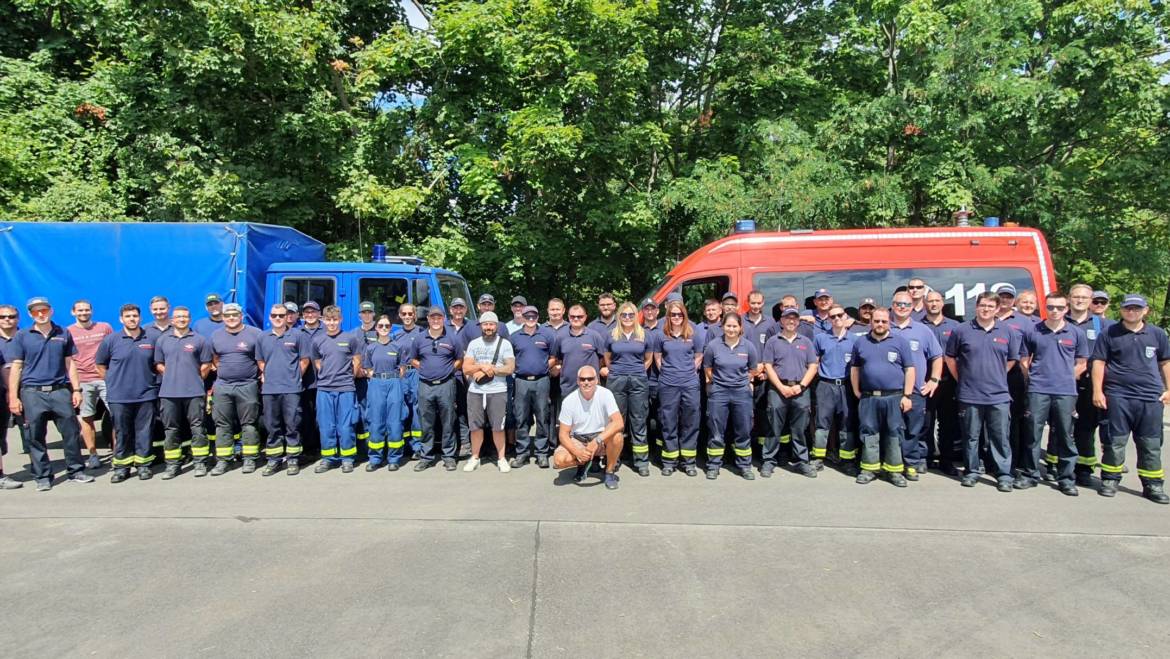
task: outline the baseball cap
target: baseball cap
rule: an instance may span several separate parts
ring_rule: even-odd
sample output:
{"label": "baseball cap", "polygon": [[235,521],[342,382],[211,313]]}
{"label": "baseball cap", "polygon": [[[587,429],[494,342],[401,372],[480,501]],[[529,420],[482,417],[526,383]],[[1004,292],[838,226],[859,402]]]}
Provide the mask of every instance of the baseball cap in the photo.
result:
{"label": "baseball cap", "polygon": [[659,306],[652,298],[646,297],[648,298],[643,299],[641,303],[640,308],[653,307],[657,308]]}
{"label": "baseball cap", "polygon": [[39,296],[29,298],[26,305],[28,310],[32,310],[33,308],[42,306],[51,307],[51,305],[47,297]]}
{"label": "baseball cap", "polygon": [[1131,294],[1126,295],[1121,304],[1122,307],[1134,307],[1147,308],[1148,304],[1145,298],[1139,294]]}
{"label": "baseball cap", "polygon": [[524,307],[521,314],[522,316],[526,316],[529,314],[535,314],[539,317],[539,311],[536,306],[529,305]]}
{"label": "baseball cap", "polygon": [[493,295],[487,293],[480,295],[477,302],[478,304],[489,303],[495,304],[495,299]]}
{"label": "baseball cap", "polygon": [[293,313],[299,313],[299,308],[297,304],[293,302],[289,301],[284,303],[284,306],[286,310]]}
{"label": "baseball cap", "polygon": [[456,307],[458,306],[467,307],[467,304],[465,300],[457,297],[458,298],[454,298],[450,304],[451,307]]}
{"label": "baseball cap", "polygon": [[222,302],[221,298],[216,294],[212,293],[213,294],[208,294],[205,298],[205,304],[220,303]]}
{"label": "baseball cap", "polygon": [[488,311],[480,315],[479,320],[479,324],[487,323],[489,322],[498,324],[498,319],[497,315],[493,312]]}
{"label": "baseball cap", "polygon": [[814,295],[814,299],[822,297],[831,297],[831,293],[827,290],[829,289],[821,288],[815,291]]}
{"label": "baseball cap", "polygon": [[224,305],[223,311],[225,314],[229,312],[235,312],[242,313],[242,308],[240,304],[232,302],[234,303],[228,303]]}
{"label": "baseball cap", "polygon": [[441,316],[445,316],[444,311],[441,307],[437,306],[432,306],[428,309],[427,316],[428,317],[436,315]]}
{"label": "baseball cap", "polygon": [[799,317],[800,313],[798,309],[794,307],[785,307],[781,313],[781,317],[788,316],[795,316]]}
{"label": "baseball cap", "polygon": [[683,296],[678,292],[671,292],[666,296],[665,301],[668,302],[679,301],[679,302],[683,301]]}
{"label": "baseball cap", "polygon": [[1004,294],[1009,294],[1013,297],[1017,296],[1017,291],[1013,284],[1007,283],[1000,286],[996,291],[997,295]]}
{"label": "baseball cap", "polygon": [[1095,290],[1092,294],[1092,299],[1103,299],[1109,302],[1110,296],[1106,291],[1100,290]]}
{"label": "baseball cap", "polygon": [[857,307],[860,308],[868,305],[876,308],[876,303],[874,299],[875,298],[868,297],[862,298]]}
{"label": "baseball cap", "polygon": [[733,292],[729,291],[725,293],[724,293],[722,297],[722,300],[734,299],[738,301],[738,298]]}
{"label": "baseball cap", "polygon": [[317,302],[310,300],[304,303],[302,308],[305,310],[313,309],[319,312],[320,311],[320,307]]}
{"label": "baseball cap", "polygon": [[371,312],[375,311],[375,306],[372,302],[368,301],[361,301],[359,307],[359,312],[364,312],[369,311]]}
{"label": "baseball cap", "polygon": [[519,304],[524,306],[528,306],[528,303],[525,297],[520,295],[516,295],[518,296],[513,297],[511,301],[511,305]]}

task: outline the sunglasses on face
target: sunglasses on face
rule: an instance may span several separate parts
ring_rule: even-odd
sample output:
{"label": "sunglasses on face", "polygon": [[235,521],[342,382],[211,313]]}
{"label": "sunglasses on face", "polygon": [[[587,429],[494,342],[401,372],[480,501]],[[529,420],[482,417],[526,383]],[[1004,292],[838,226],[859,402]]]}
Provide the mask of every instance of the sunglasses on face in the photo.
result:
{"label": "sunglasses on face", "polygon": [[387,329],[391,328],[391,325],[387,323],[379,323],[374,326],[379,329]]}
{"label": "sunglasses on face", "polygon": [[532,314],[527,314],[522,317],[526,320],[536,320],[538,319],[538,315]]}
{"label": "sunglasses on face", "polygon": [[924,289],[926,287],[923,285],[908,285],[907,289],[914,290]]}
{"label": "sunglasses on face", "polygon": [[[48,308],[39,308],[37,309],[31,310],[31,314],[37,315],[48,314],[51,310]],[[90,313],[88,312],[80,312],[79,310],[78,314],[85,313]]]}
{"label": "sunglasses on face", "polygon": [[844,313],[835,313],[837,314],[830,313],[829,316],[830,319],[840,319],[845,317],[847,315]]}
{"label": "sunglasses on face", "polygon": [[571,315],[568,317],[572,320],[582,320],[587,316],[581,315]]}
{"label": "sunglasses on face", "polygon": [[636,314],[627,312],[625,313],[621,313],[620,316],[622,318],[630,319],[634,318]]}
{"label": "sunglasses on face", "polygon": [[1097,305],[1104,305],[1108,304],[1108,300],[1100,299],[1094,299],[1093,301],[1092,299],[1092,304]]}
{"label": "sunglasses on face", "polygon": [[584,383],[590,383],[595,382],[597,378],[595,377],[580,377],[579,376],[578,381]]}
{"label": "sunglasses on face", "polygon": [[400,316],[408,316],[412,317],[416,315],[416,313],[414,312],[405,312],[405,311],[400,313]]}
{"label": "sunglasses on face", "polygon": [[898,307],[910,307],[912,303],[908,302],[896,301],[897,302],[893,302],[893,306]]}
{"label": "sunglasses on face", "polygon": [[0,315],[0,319],[16,319],[18,315],[12,314],[7,314],[3,315]]}
{"label": "sunglasses on face", "polygon": [[1045,306],[1048,311],[1063,311],[1067,309],[1067,306],[1063,305],[1054,305],[1050,304]]}
{"label": "sunglasses on face", "polygon": [[270,318],[283,318],[288,317],[286,313],[279,314],[275,313],[271,313],[273,314],[270,314]]}
{"label": "sunglasses on face", "polygon": [[684,317],[684,314],[680,312],[670,312],[668,317],[675,318],[680,318]]}
{"label": "sunglasses on face", "polygon": [[241,317],[241,314],[237,312],[232,312],[223,314],[224,318],[232,318]]}

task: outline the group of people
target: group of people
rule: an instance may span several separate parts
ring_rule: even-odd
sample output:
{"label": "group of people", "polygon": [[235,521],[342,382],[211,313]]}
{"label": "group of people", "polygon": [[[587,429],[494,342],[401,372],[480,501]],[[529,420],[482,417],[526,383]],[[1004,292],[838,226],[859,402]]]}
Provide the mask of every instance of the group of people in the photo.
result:
{"label": "group of people", "polygon": [[[557,447],[579,483],[598,470],[607,488],[616,490],[624,452],[634,473],[648,477],[656,453],[661,474],[699,475],[701,447],[706,479],[716,479],[727,462],[744,478],[772,477],[781,466],[814,479],[829,459],[863,485],[882,477],[903,488],[934,466],[972,488],[988,473],[1002,492],[1032,488],[1045,479],[1071,497],[1084,485],[1113,497],[1125,471],[1126,446],[1133,437],[1144,497],[1167,504],[1161,456],[1163,406],[1170,404],[1170,345],[1165,331],[1147,322],[1148,302],[1138,294],[1124,296],[1117,323],[1106,318],[1109,296],[1082,284],[1044,295],[1041,319],[1037,294],[1005,285],[977,297],[973,319],[960,322],[944,316],[944,297],[921,279],[910,279],[885,306],[870,298],[859,301],[855,318],[824,288],[813,293],[813,309],[802,308],[794,295],[783,296],[773,308],[761,291],[706,300],[695,322],[681,296],[672,292],[661,307],[649,297],[638,306],[603,293],[591,323],[584,306],[549,300],[545,317],[521,295],[511,299],[512,319],[501,323],[491,294],[478,298],[478,322],[470,322],[466,300],[420,309],[401,303],[395,320],[362,301],[357,325],[346,328],[339,307],[307,301],[273,305],[267,330],[246,325],[241,307],[208,294],[205,317],[193,322],[191,311],[157,296],[149,302],[149,322],[133,303],[120,308],[120,330],[93,320],[93,307],[82,299],[72,305],[73,325],[59,326],[47,298],[28,299],[29,328],[18,330],[18,308],[0,304],[0,356],[8,405],[0,424],[7,431],[10,413],[30,454],[32,476],[40,490],[50,490],[54,477],[45,442],[48,421],[54,421],[62,437],[69,481],[90,482],[98,461],[94,421],[102,404],[116,429],[110,481],[153,477],[154,439],[161,429],[165,480],[179,476],[189,461],[195,477],[224,475],[238,459],[244,472],[297,474],[307,447],[320,453],[314,472],[353,471],[364,447],[365,470],[398,470],[412,456],[418,472],[440,464],[451,472],[465,453],[464,472],[480,468],[490,445],[501,473],[535,462],[546,469]],[[22,486],[0,472],[0,489]]]}

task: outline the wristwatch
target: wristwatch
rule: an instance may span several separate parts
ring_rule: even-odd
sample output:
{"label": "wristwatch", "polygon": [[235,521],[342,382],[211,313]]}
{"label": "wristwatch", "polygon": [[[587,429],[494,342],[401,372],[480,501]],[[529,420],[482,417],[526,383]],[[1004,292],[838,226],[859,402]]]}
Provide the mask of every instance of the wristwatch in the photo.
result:
{"label": "wristwatch", "polygon": [[928,380],[931,382],[935,383],[939,383],[940,382],[940,378],[934,377],[932,377]]}

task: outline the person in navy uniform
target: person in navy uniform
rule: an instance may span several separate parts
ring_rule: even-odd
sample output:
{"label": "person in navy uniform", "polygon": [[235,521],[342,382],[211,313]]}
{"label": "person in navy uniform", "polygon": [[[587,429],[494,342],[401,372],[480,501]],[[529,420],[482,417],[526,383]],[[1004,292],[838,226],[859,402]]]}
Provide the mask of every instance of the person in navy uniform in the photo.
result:
{"label": "person in navy uniform", "polygon": [[[659,371],[656,363],[652,359],[647,374],[649,389],[649,409],[647,423],[647,435],[648,441],[652,446],[657,445],[660,449],[663,444],[660,426],[658,420],[659,400]],[[651,342],[659,336],[659,331],[664,324],[659,316],[660,310],[656,302],[651,298],[644,298],[641,303],[640,308],[642,316],[642,328]]]}
{"label": "person in navy uniform", "polygon": [[826,455],[830,433],[835,426],[838,432],[838,454],[844,473],[857,476],[857,440],[855,432],[856,402],[849,384],[850,372],[849,367],[856,338],[846,326],[847,315],[842,306],[834,304],[830,309],[829,316],[833,324],[831,332],[817,334],[813,343],[818,362],[818,379],[815,390],[817,404],[814,440],[812,451],[814,465]]}
{"label": "person in navy uniform", "polygon": [[723,313],[722,306],[719,300],[711,298],[704,301],[703,319],[700,325],[704,333],[705,340],[709,344],[721,337],[722,333],[721,325]]}
{"label": "person in navy uniform", "polygon": [[[318,453],[320,449],[320,434],[317,422],[316,400],[317,396],[317,382],[315,365],[311,359],[302,381],[301,414],[302,421],[300,435],[303,453]],[[301,306],[302,325],[299,329],[308,337],[311,346],[317,336],[325,331],[321,319],[320,306],[316,301],[306,300]],[[289,463],[286,467],[286,472],[293,466]],[[299,467],[290,475],[294,475],[299,471]]]}
{"label": "person in navy uniform", "polygon": [[[377,333],[374,327],[376,305],[370,301],[360,301],[359,306],[359,325],[351,330],[354,337],[357,353],[360,358],[365,346],[377,340]],[[355,381],[355,396],[358,408],[357,428],[355,429],[357,440],[367,442],[369,438],[369,425],[367,417],[367,395],[368,381],[363,377],[358,377]]]}
{"label": "person in navy uniform", "polygon": [[794,307],[783,309],[781,316],[781,331],[768,340],[763,350],[762,359],[768,382],[768,409],[770,428],[763,451],[760,476],[771,477],[780,459],[780,436],[786,425],[790,431],[791,457],[799,474],[812,478],[817,477],[817,468],[811,463],[806,441],[811,405],[808,389],[817,372],[818,361],[813,343],[796,332],[801,319],[799,310]]}
{"label": "person in navy uniform", "polygon": [[215,331],[223,327],[224,323],[223,316],[224,303],[218,294],[212,293],[205,296],[205,307],[209,316],[196,321],[192,329],[197,333],[209,339]]}
{"label": "person in navy uniform", "polygon": [[216,428],[216,463],[211,472],[212,477],[225,474],[234,451],[234,428],[238,424],[243,446],[244,465],[241,473],[254,473],[259,452],[259,437],[258,424],[260,415],[259,366],[255,355],[261,334],[260,329],[244,324],[242,308],[239,304],[229,303],[223,307],[224,327],[211,333],[213,364],[216,371],[212,411]]}
{"label": "person in navy uniform", "polygon": [[1101,462],[1102,482],[1098,494],[1107,497],[1114,497],[1124,470],[1126,445],[1131,435],[1137,448],[1137,472],[1143,486],[1143,496],[1156,503],[1169,504],[1170,498],[1164,491],[1164,472],[1161,459],[1163,409],[1170,404],[1170,343],[1164,330],[1145,321],[1148,304],[1140,294],[1127,294],[1121,302],[1121,322],[1112,325],[1099,336],[1094,347],[1092,374],[1094,404],[1108,415],[1110,441],[1104,445]]}
{"label": "person in navy uniform", "polygon": [[731,291],[726,291],[721,297],[721,310],[723,314],[739,311],[739,303],[738,298],[735,293]]}
{"label": "person in navy uniform", "polygon": [[290,328],[287,323],[289,312],[284,304],[274,304],[269,311],[271,329],[260,337],[257,348],[257,361],[262,374],[262,394],[264,421],[268,434],[265,450],[266,466],[261,475],[266,477],[276,474],[285,458],[291,464],[299,462],[302,451],[299,431],[301,410],[300,403],[304,374],[308,368],[312,350],[308,335],[300,330]]}
{"label": "person in navy uniform", "polygon": [[428,329],[414,341],[410,356],[412,365],[419,372],[419,411],[422,429],[422,451],[413,471],[423,471],[434,466],[437,458],[434,454],[438,438],[444,467],[448,471],[454,471],[457,465],[456,372],[461,372],[464,353],[464,345],[457,335],[445,325],[442,307],[432,306],[427,313]]}
{"label": "person in navy uniform", "polygon": [[736,457],[735,462],[744,480],[753,480],[751,442],[750,438],[752,418],[752,381],[762,367],[760,354],[754,342],[742,337],[742,320],[736,312],[724,316],[720,335],[707,343],[704,351],[703,366],[708,389],[707,412],[709,427],[707,478],[713,480],[718,477],[723,459],[726,440],[730,439]]}
{"label": "person in navy uniform", "polygon": [[[1097,449],[1098,444],[1102,446],[1109,442],[1108,415],[1093,404],[1091,366],[1077,381],[1078,396],[1073,431],[1078,455],[1075,470],[1077,485],[1081,487],[1095,487],[1093,475],[1095,468],[1099,465]],[[1094,290],[1088,284],[1080,283],[1069,288],[1069,310],[1065,320],[1083,331],[1088,339],[1091,362],[1096,340],[1114,321],[1093,313],[1090,308]],[[1049,466],[1055,466],[1055,456],[1046,456]]]}
{"label": "person in navy uniform", "polygon": [[[401,385],[406,418],[402,421],[402,440],[408,442],[413,455],[418,455],[421,451],[421,421],[418,412],[418,372],[411,365],[407,356],[411,354],[414,340],[423,333],[424,329],[417,324],[417,310],[414,304],[405,303],[399,306],[400,327],[392,331],[392,337],[399,355],[403,357],[403,379]],[[389,448],[394,448],[392,441],[387,443]]]}
{"label": "person in navy uniform", "polygon": [[[588,324],[588,328],[592,330],[602,337],[607,336],[617,324],[617,320],[616,311],[618,306],[616,298],[612,293],[606,292],[599,296],[597,302],[599,317]],[[606,377],[603,373],[602,379],[603,383]]]}
{"label": "person in navy uniform", "polygon": [[918,277],[914,277],[908,280],[906,288],[912,303],[910,318],[915,322],[922,322],[928,312],[926,305],[926,296],[928,292],[928,288],[926,282],[922,279]]}
{"label": "person in navy uniform", "polygon": [[[534,454],[538,468],[545,469],[549,467],[549,457],[552,452],[551,380],[550,371],[554,364],[557,339],[555,331],[546,325],[540,325],[538,308],[528,305],[521,310],[522,326],[510,335],[515,355],[515,383],[513,401],[513,415],[517,422],[517,441],[511,467],[518,468],[527,464]],[[530,432],[531,427],[535,427],[535,437]]]}
{"label": "person in navy uniform", "polygon": [[850,332],[855,338],[863,336],[869,332],[872,315],[877,306],[875,299],[871,297],[867,297],[861,299],[858,305],[858,317],[856,321],[847,326]]}
{"label": "person in navy uniform", "polygon": [[1046,296],[1047,319],[1036,323],[1033,330],[1022,335],[1027,354],[1022,360],[1028,372],[1030,444],[1022,462],[1023,467],[1014,484],[1015,489],[1027,489],[1035,486],[1040,478],[1041,448],[1045,424],[1049,427],[1048,454],[1057,456],[1057,480],[1061,493],[1070,496],[1078,496],[1074,472],[1077,454],[1072,434],[1073,415],[1077,396],[1076,383],[1086,369],[1089,352],[1088,339],[1080,329],[1065,320],[1069,302],[1063,293],[1055,291]]}
{"label": "person in navy uniform", "polygon": [[999,492],[1013,491],[1012,452],[1009,434],[1011,396],[1008,387],[1007,374],[1019,359],[1021,335],[995,320],[1000,306],[998,295],[986,291],[976,298],[976,318],[960,325],[952,332],[945,351],[947,367],[957,382],[957,398],[959,402],[959,416],[964,439],[965,473],[960,483],[965,487],[975,487],[980,473],[980,437],[985,431]]}
{"label": "person in navy uniform", "polygon": [[[1022,467],[1021,461],[1027,452],[1029,427],[1028,414],[1027,374],[1021,362],[1017,363],[1008,373],[1008,382],[1011,399],[1009,430],[1009,440],[1012,446],[1013,464],[1013,471],[1018,473]],[[997,292],[1000,306],[997,317],[998,322],[1020,335],[1022,351],[1024,350],[1023,334],[1031,330],[1035,322],[1015,309],[1017,291],[1011,283],[1000,286]],[[1027,356],[1021,352],[1021,357]]]}
{"label": "person in navy uniform", "polygon": [[[403,421],[406,416],[405,368],[404,364],[403,345],[391,337],[393,324],[388,315],[383,315],[375,321],[376,341],[365,345],[362,352],[361,367],[368,382],[367,398],[369,427],[367,472],[377,471],[385,462],[389,471],[396,471],[400,468],[404,454]],[[411,349],[408,341],[406,349]]]}
{"label": "person in navy uniform", "polygon": [[927,458],[926,403],[934,394],[940,381],[943,368],[943,350],[933,331],[925,325],[912,319],[913,302],[909,292],[899,292],[893,296],[890,332],[905,339],[910,347],[915,374],[915,384],[911,397],[912,407],[905,413],[902,452],[905,477],[912,482],[918,480],[919,475],[927,471]]}
{"label": "person in navy uniform", "polygon": [[62,327],[52,322],[52,307],[45,297],[34,297],[28,300],[26,307],[34,325],[17,333],[8,353],[11,358],[8,387],[8,404],[11,415],[23,415],[24,423],[29,427],[28,440],[31,470],[39,492],[52,489],[53,471],[46,443],[47,423],[52,419],[61,435],[69,481],[81,483],[92,483],[94,478],[83,472],[85,467],[80,448],[80,430],[75,411],[81,404],[81,387],[73,357],[77,351],[70,334]]}
{"label": "person in navy uniform", "polygon": [[[748,295],[748,311],[743,317],[745,338],[755,341],[762,355],[764,347],[771,336],[779,331],[777,327],[778,323],[764,312],[766,303],[764,293],[759,290],[751,290]],[[768,413],[767,386],[767,373],[762,371],[757,375],[753,391],[754,421],[753,435],[761,449],[765,443],[770,427],[770,418]]]}
{"label": "person in navy uniform", "polygon": [[0,303],[0,397],[3,401],[0,405],[0,490],[19,489],[23,487],[23,483],[5,475],[2,466],[2,456],[8,452],[7,432],[11,424],[15,422],[27,453],[27,434],[28,428],[19,417],[12,415],[8,406],[8,384],[11,359],[10,354],[17,331],[19,315],[18,309],[13,305]]}
{"label": "person in navy uniform", "polygon": [[150,465],[153,460],[152,447],[152,431],[159,390],[154,366],[155,334],[141,328],[141,310],[136,304],[124,304],[119,311],[123,331],[106,336],[98,348],[94,361],[107,386],[107,398],[118,439],[112,461],[111,483],[120,483],[129,478],[131,466],[136,466],[139,480],[149,480],[152,476]]}
{"label": "person in navy uniform", "polygon": [[1102,317],[1106,317],[1108,313],[1111,299],[1109,293],[1103,290],[1093,290],[1090,309],[1095,314]]}
{"label": "person in navy uniform", "polygon": [[343,473],[352,473],[357,452],[356,431],[358,409],[356,401],[356,380],[361,370],[362,337],[342,330],[342,312],[336,305],[328,305],[322,311],[325,330],[317,334],[312,343],[312,358],[317,372],[317,418],[321,439],[321,457],[313,473],[324,473],[340,464]]}
{"label": "person in navy uniform", "polygon": [[156,372],[160,374],[159,407],[164,429],[164,458],[167,466],[161,478],[168,481],[180,475],[182,462],[182,433],[185,427],[191,442],[191,453],[194,463],[193,474],[196,478],[206,476],[208,469],[206,462],[210,454],[209,442],[205,426],[206,393],[203,384],[210,370],[213,357],[210,340],[192,331],[190,310],[184,306],[175,306],[172,312],[171,329],[156,339],[153,359]]}
{"label": "person in navy uniform", "polygon": [[1041,320],[1039,312],[1039,304],[1038,297],[1035,291],[1030,289],[1019,291],[1016,301],[1016,309],[1018,313],[1034,323]]}
{"label": "person in navy uniform", "polygon": [[606,339],[595,331],[586,326],[587,315],[583,305],[573,305],[568,312],[570,326],[568,331],[559,336],[554,355],[557,359],[560,375],[560,390],[562,398],[572,392],[577,385],[576,374],[580,367],[588,365],[596,369],[603,380],[608,374],[608,369],[602,366],[605,350]]}
{"label": "person in navy uniform", "polygon": [[646,332],[637,321],[637,309],[633,303],[627,301],[621,304],[617,312],[618,322],[605,338],[605,361],[608,373],[607,387],[614,396],[621,414],[626,421],[625,426],[632,452],[634,470],[642,477],[649,477],[650,451],[647,435],[647,423],[649,411],[649,385],[647,372],[653,360],[653,345]]}
{"label": "person in navy uniform", "polygon": [[906,487],[908,483],[903,473],[902,445],[905,430],[904,416],[912,407],[911,397],[916,379],[914,363],[911,348],[907,339],[890,331],[891,315],[888,309],[878,308],[873,313],[870,332],[855,342],[851,360],[851,387],[857,400],[861,440],[860,470],[856,478],[858,484],[867,484],[876,479],[878,470],[886,473],[891,483],[897,487]]}
{"label": "person in navy uniform", "polygon": [[807,322],[811,323],[816,333],[828,332],[831,331],[832,325],[829,315],[829,309],[834,305],[834,299],[828,290],[824,288],[816,289],[813,297],[814,309],[813,314],[804,318]]}
{"label": "person in navy uniform", "polygon": [[705,345],[702,334],[688,318],[684,303],[680,300],[672,300],[666,303],[666,322],[653,340],[655,363],[660,373],[659,382],[660,409],[659,416],[663,435],[662,462],[662,475],[667,476],[673,474],[680,459],[684,472],[691,477],[697,476],[696,462],[700,419],[700,391],[699,368],[703,359]]}
{"label": "person in navy uniform", "polygon": [[[927,398],[925,427],[928,452],[937,462],[942,472],[952,476],[960,475],[960,466],[963,461],[963,450],[960,443],[960,432],[958,422],[958,405],[956,397],[956,382],[948,369],[944,368],[933,394]],[[926,307],[927,313],[922,322],[933,332],[940,346],[945,349],[951,335],[959,323],[943,314],[946,299],[940,292],[931,290],[926,297]]]}

